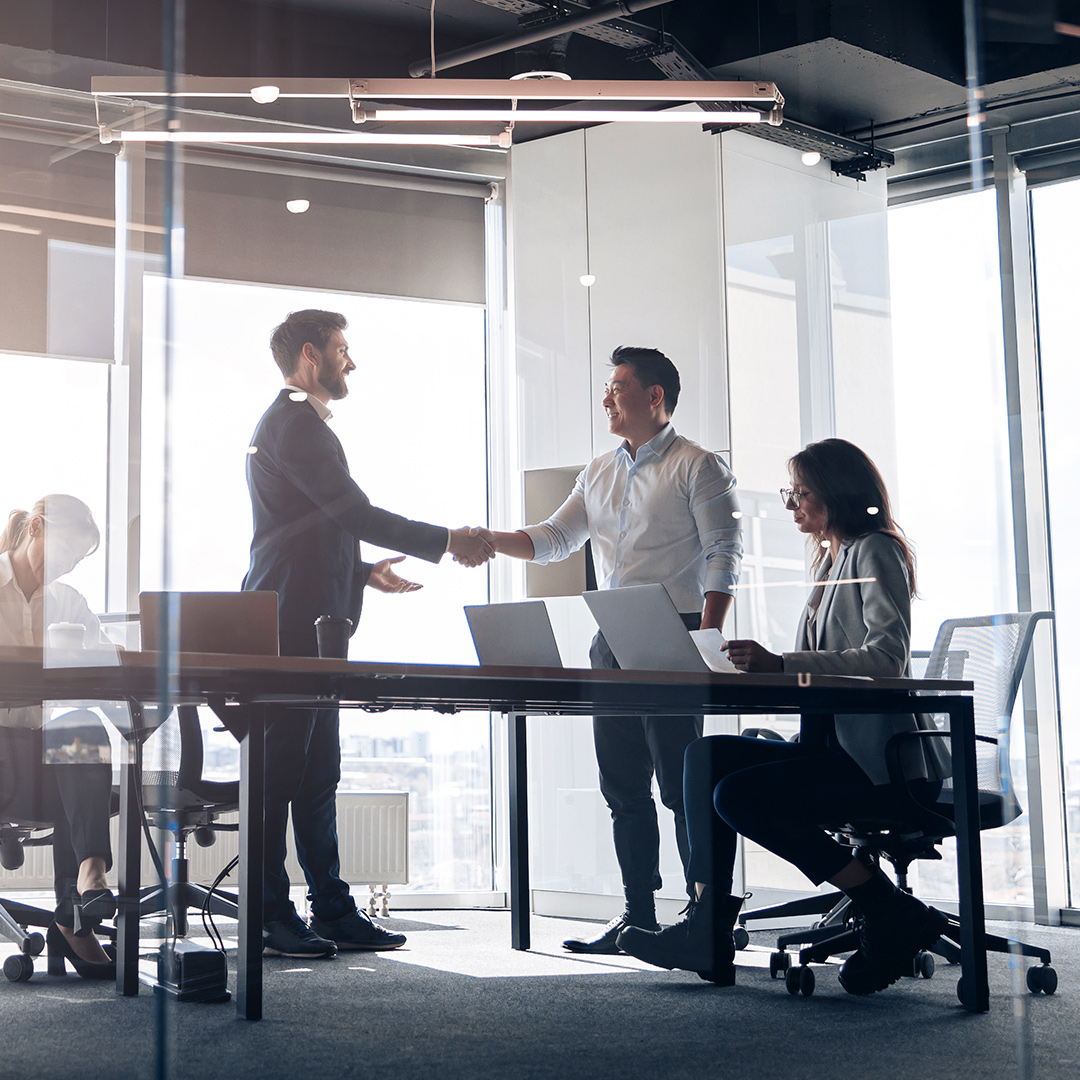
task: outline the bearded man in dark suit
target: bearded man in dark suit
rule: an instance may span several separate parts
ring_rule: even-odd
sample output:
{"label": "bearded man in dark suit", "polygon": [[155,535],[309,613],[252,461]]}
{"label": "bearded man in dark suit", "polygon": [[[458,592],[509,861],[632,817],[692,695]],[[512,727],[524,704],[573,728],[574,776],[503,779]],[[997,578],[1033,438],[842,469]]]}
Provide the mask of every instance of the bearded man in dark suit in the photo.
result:
{"label": "bearded man in dark suit", "polygon": [[[328,402],[347,396],[346,378],[355,369],[344,334],[347,319],[337,313],[306,309],[292,314],[272,332],[271,349],[286,384],[257,424],[247,459],[247,481],[252,502],[254,531],[244,590],[274,590],[278,593],[280,653],[284,656],[318,656],[315,621],[321,615],[359,620],[365,586],[388,592],[407,592],[420,587],[398,576],[393,565],[407,554],[436,563],[448,552],[465,565],[479,566],[494,553],[484,537],[412,520],[374,506],[351,477],[342,445],[330,428]],[[267,715],[265,777],[264,951],[270,954],[309,958],[334,956],[338,949],[392,949],[405,943],[404,935],[387,932],[358,909],[340,873],[336,819],[336,789],[341,775],[338,709],[305,710],[273,708]],[[285,868],[287,822],[290,803],[298,859],[305,875],[312,914],[310,925],[301,919],[289,897],[289,882]],[[361,561],[360,540],[405,554],[370,565]]]}

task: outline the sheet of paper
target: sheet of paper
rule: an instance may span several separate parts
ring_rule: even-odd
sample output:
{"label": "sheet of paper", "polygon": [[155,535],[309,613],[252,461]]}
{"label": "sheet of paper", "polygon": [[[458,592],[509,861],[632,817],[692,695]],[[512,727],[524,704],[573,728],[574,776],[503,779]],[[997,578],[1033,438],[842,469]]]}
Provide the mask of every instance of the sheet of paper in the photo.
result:
{"label": "sheet of paper", "polygon": [[739,671],[730,661],[725,653],[720,650],[726,639],[718,629],[712,628],[703,630],[690,631],[691,636],[702,657],[710,670],[720,673],[738,673]]}

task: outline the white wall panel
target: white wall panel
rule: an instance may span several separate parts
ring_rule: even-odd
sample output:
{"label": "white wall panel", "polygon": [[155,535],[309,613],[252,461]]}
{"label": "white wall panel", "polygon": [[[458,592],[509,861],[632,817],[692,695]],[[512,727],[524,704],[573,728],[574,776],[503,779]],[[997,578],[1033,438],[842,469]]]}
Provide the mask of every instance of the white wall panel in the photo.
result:
{"label": "white wall panel", "polygon": [[605,380],[609,353],[619,344],[656,347],[669,356],[679,370],[683,386],[674,426],[683,434],[715,450],[728,449],[720,179],[718,140],[693,125],[609,125],[586,132],[591,269],[597,280],[590,290],[594,396],[597,437],[594,452],[602,452],[615,444],[606,431],[597,391]]}
{"label": "white wall panel", "polygon": [[579,281],[587,266],[584,163],[582,134],[577,132],[520,145],[512,151],[510,199],[513,254],[513,300],[515,315],[520,452],[522,470],[575,465],[592,457],[588,321],[588,291]]}

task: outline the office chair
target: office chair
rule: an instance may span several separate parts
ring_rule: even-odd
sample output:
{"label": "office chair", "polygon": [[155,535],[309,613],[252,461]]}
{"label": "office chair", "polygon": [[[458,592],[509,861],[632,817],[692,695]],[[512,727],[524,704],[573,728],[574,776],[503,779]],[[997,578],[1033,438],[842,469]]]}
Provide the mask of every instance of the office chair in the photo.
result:
{"label": "office chair", "polygon": [[[5,977],[11,982],[25,982],[33,975],[33,959],[42,953],[45,943],[44,935],[36,931],[28,931],[31,926],[47,927],[53,922],[54,912],[0,897],[0,936],[18,946],[19,952],[5,958],[3,968]],[[34,835],[51,827],[51,823],[21,821],[0,823],[0,865],[9,870],[17,870],[24,862],[24,846],[42,846],[51,843],[52,834]]]}
{"label": "office chair", "polygon": [[[1008,727],[1037,622],[1052,617],[1052,612],[1032,612],[949,620],[941,625],[923,678],[967,678],[974,683],[974,707],[977,748],[980,830],[996,829],[1016,819],[1023,811],[1014,793],[1006,745],[997,736]],[[886,750],[891,781],[898,795],[899,816],[895,820],[821,824],[853,848],[858,858],[876,863],[883,857],[893,865],[899,887],[908,891],[907,871],[915,859],[941,860],[937,847],[944,838],[955,835],[952,784],[947,779],[933,805],[921,804],[911,793],[901,769],[901,747],[916,740],[949,737],[947,732],[921,731],[895,735]],[[741,914],[740,926],[753,919],[824,915],[814,926],[781,935],[770,958],[770,974],[775,979],[783,972],[788,992],[809,996],[814,990],[814,974],[808,965],[858,948],[858,911],[844,893],[838,891]],[[989,934],[985,937],[987,951],[1020,954],[1041,961],[1027,971],[1026,984],[1032,993],[1054,994],[1058,979],[1048,950]],[[960,920],[949,914],[949,929],[929,951],[916,955],[911,975],[933,977],[933,952],[954,963],[959,960]],[[802,944],[796,968],[787,949]]]}
{"label": "office chair", "polygon": [[[35,764],[40,767],[40,745],[33,738],[37,733],[27,729],[0,729],[0,864],[6,870],[17,870],[24,864],[26,848],[50,846],[53,840],[52,821],[41,818],[14,817],[5,812],[17,785],[26,784]],[[31,927],[47,927],[54,921],[55,911],[0,897],[0,937],[18,945],[19,952],[5,958],[3,968],[5,977],[11,982],[25,982],[33,976],[33,960],[43,952],[45,937]],[[119,795],[114,790],[111,805],[111,815],[119,813]],[[115,928],[102,925],[97,931],[107,937],[115,937]]]}
{"label": "office chair", "polygon": [[159,913],[166,913],[173,920],[173,934],[183,937],[188,933],[188,908],[194,908],[237,920],[239,912],[237,895],[190,882],[188,872],[187,845],[192,836],[201,847],[213,846],[218,831],[238,831],[237,823],[223,823],[217,820],[220,816],[237,810],[239,805],[239,781],[222,782],[206,780],[203,776],[203,738],[197,708],[193,706],[178,706],[175,719],[179,737],[179,759],[175,771],[143,771],[144,809],[148,820],[157,828],[172,834],[175,848],[167,891],[160,882],[140,890],[139,917]]}

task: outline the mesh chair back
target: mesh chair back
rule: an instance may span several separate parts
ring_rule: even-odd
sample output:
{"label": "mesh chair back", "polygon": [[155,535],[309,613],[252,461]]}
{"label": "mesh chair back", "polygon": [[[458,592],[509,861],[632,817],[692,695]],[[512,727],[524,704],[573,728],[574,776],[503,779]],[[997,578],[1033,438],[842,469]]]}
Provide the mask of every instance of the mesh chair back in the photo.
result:
{"label": "mesh chair back", "polygon": [[1011,717],[1036,625],[1040,620],[1052,617],[1052,613],[1043,611],[956,619],[943,622],[926,666],[924,678],[961,678],[974,682],[974,710],[976,734],[995,741],[977,741],[978,786],[981,791],[1001,794],[1009,805],[1003,819],[1010,820],[1021,812],[1013,794],[1007,737]]}

